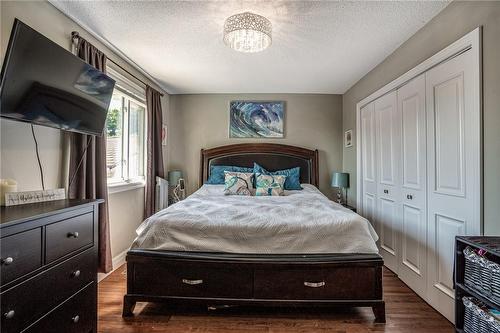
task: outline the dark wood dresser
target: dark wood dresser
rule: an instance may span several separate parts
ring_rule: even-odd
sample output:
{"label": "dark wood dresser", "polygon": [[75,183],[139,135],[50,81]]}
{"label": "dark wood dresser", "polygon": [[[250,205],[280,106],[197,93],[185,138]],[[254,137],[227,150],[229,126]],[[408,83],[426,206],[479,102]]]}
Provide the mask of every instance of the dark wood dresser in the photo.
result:
{"label": "dark wood dresser", "polygon": [[103,201],[87,200],[59,200],[50,202],[7,207],[2,207],[0,211],[0,331],[4,333],[21,332],[43,333],[48,332],[81,333],[97,332],[97,274],[98,204]]}

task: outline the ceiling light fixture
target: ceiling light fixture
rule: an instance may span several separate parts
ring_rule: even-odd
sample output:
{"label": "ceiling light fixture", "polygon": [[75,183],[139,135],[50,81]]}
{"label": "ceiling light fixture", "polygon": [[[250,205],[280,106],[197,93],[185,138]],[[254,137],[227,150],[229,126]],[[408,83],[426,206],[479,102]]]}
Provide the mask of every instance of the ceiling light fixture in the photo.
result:
{"label": "ceiling light fixture", "polygon": [[225,44],[236,51],[248,53],[261,52],[272,44],[272,24],[266,17],[249,12],[245,12],[243,13],[235,14],[226,19],[224,26],[224,35],[223,39]]}

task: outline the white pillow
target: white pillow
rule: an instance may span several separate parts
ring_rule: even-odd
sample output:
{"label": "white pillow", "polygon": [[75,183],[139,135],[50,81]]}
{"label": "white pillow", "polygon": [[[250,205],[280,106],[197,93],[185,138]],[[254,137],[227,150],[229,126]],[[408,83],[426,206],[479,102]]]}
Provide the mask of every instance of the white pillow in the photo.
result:
{"label": "white pillow", "polygon": [[266,175],[258,173],[255,174],[256,180],[256,196],[280,196],[284,195],[284,186],[287,176],[283,175]]}
{"label": "white pillow", "polygon": [[253,195],[254,190],[253,185],[253,173],[243,173],[237,172],[225,171],[224,174],[225,179],[225,183],[224,194],[227,195],[244,195],[249,196]]}

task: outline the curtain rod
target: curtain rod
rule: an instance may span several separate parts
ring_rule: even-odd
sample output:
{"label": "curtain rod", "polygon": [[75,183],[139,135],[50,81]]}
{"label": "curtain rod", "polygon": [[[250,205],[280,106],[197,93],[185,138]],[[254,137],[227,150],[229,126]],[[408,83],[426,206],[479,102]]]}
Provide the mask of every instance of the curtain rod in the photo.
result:
{"label": "curtain rod", "polygon": [[[147,86],[151,86],[145,82],[119,64],[117,62],[106,56],[107,61],[108,60],[125,72],[143,84]],[[71,34],[72,39],[80,38],[84,39],[82,36],[81,38],[79,34],[77,31],[73,31]],[[165,96],[164,95],[163,93],[159,92],[161,97]]]}

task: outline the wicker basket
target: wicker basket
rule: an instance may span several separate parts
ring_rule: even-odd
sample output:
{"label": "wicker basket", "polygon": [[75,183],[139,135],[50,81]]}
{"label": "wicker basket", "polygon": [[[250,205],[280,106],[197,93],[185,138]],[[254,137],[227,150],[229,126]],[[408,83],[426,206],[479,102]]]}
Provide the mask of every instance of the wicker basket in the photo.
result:
{"label": "wicker basket", "polygon": [[479,292],[485,296],[491,298],[497,302],[500,302],[500,265],[489,260],[484,257],[477,254],[474,251],[471,247],[464,248],[465,264],[464,284],[468,287]]}
{"label": "wicker basket", "polygon": [[465,307],[464,324],[464,333],[500,333],[500,321],[495,318],[480,308],[481,303],[475,299],[471,297],[463,297],[463,303]]}

